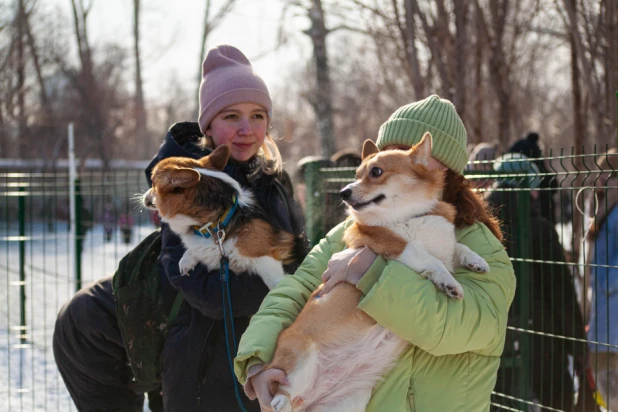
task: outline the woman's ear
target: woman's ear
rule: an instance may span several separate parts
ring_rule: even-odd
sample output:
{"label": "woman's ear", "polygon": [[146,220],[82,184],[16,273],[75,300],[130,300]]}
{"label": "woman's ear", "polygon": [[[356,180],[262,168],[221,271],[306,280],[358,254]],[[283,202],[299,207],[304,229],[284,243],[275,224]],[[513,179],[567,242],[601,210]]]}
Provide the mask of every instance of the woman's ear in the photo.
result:
{"label": "woman's ear", "polygon": [[205,146],[212,149],[215,149],[214,141],[211,134],[211,127],[209,126],[204,132]]}

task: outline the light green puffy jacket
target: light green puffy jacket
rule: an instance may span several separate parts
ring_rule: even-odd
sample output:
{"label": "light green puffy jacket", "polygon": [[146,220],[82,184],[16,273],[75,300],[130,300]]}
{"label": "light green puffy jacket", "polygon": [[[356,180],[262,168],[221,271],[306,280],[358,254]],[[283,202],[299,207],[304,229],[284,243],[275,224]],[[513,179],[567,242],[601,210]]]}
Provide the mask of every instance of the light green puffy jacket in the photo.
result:
{"label": "light green puffy jacket", "polygon": [[[367,411],[385,412],[408,411],[475,411],[487,411],[504,345],[508,310],[514,296],[516,283],[511,262],[502,245],[485,225],[479,223],[456,231],[457,240],[482,256],[490,265],[490,274],[478,274],[459,267],[455,276],[464,289],[464,299],[459,301],[450,299],[436,290],[431,282],[397,261],[387,261],[379,257],[356,286],[365,294],[358,307],[384,326],[411,343],[395,367],[374,389]],[[241,383],[245,383],[248,368],[256,364],[267,363],[272,359],[279,333],[295,320],[311,294],[321,282],[321,277],[331,256],[345,247],[341,240],[344,230],[352,222],[346,221],[336,227],[313,249],[293,276],[288,276],[268,294],[240,341],[238,353],[234,364],[235,372]]]}

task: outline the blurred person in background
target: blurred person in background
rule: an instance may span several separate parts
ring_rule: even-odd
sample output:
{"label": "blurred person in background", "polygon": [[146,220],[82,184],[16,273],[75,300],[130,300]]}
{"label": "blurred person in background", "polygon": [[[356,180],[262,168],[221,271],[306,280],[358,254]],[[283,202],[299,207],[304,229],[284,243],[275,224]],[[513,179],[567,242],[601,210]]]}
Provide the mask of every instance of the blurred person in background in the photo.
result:
{"label": "blurred person in background", "polygon": [[[500,220],[508,253],[513,259],[521,259],[523,255],[520,246],[522,242],[529,245],[529,257],[534,263],[526,263],[525,273],[515,272],[518,281],[515,302],[522,293],[528,294],[530,319],[521,319],[518,304],[514,303],[509,318],[509,326],[531,330],[536,333],[528,333],[531,345],[531,356],[524,365],[530,365],[531,389],[541,406],[567,411],[584,410],[581,405],[586,405],[589,411],[596,411],[589,387],[584,389],[586,362],[586,343],[561,338],[586,339],[585,326],[577,299],[573,277],[565,264],[566,260],[556,231],[551,222],[540,213],[538,189],[542,181],[538,165],[522,154],[508,153],[496,159],[494,171],[504,174],[521,174],[522,176],[497,176],[492,189],[486,193],[486,200],[495,210]],[[512,370],[503,368],[499,372],[495,392],[510,394],[509,390],[519,383],[512,380],[515,375]],[[511,357],[521,348],[519,342],[523,332],[508,330],[504,355]],[[574,362],[575,370],[580,382],[577,407],[575,403],[575,385],[569,366],[571,357]],[[519,204],[522,196],[529,196],[530,211],[522,210]],[[522,290],[520,281],[523,275],[529,275],[530,290]],[[525,217],[528,225],[522,221],[524,212],[530,215]],[[543,335],[552,334],[559,337]]]}
{"label": "blurred person in background", "polygon": [[[497,148],[495,143],[482,142],[473,147],[468,157],[469,162],[465,169],[466,173],[473,172],[493,172],[493,161],[497,155]],[[493,179],[481,178],[470,178],[473,185],[477,188],[484,189],[492,185]],[[474,162],[484,162],[482,163],[472,163]]]}
{"label": "blurred person in background", "polygon": [[538,167],[541,177],[538,194],[539,211],[542,217],[548,219],[553,225],[556,221],[553,197],[557,190],[558,185],[555,177],[552,173],[546,166],[545,162],[541,159],[543,154],[539,144],[540,137],[538,133],[534,132],[529,132],[526,137],[517,141],[509,148],[508,153],[519,153],[524,155],[528,158]]}
{"label": "blurred person in background", "polygon": [[103,209],[103,226],[106,243],[107,242],[111,241],[112,235],[114,230],[116,226],[116,214],[114,206],[113,201],[109,200],[105,202]]}
{"label": "blurred person in background", "polygon": [[598,159],[597,163],[602,171],[595,183],[594,197],[590,201],[589,209],[595,212],[586,237],[586,247],[582,248],[587,254],[585,273],[586,291],[591,290],[591,300],[587,308],[589,315],[588,339],[594,343],[590,343],[592,376],[602,400],[610,411],[618,411],[618,168],[617,149],[612,148]]}

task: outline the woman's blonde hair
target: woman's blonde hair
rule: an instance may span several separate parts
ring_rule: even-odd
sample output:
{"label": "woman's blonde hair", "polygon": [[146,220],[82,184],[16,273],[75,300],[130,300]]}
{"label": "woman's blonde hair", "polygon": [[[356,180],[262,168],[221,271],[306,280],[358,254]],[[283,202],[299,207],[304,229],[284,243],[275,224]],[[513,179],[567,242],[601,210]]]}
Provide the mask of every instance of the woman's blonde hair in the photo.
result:
{"label": "woman's blonde hair", "polygon": [[267,132],[263,143],[257,154],[263,157],[264,161],[262,164],[262,169],[265,174],[271,175],[280,174],[283,169],[283,161],[279,150],[274,138],[269,134],[271,133]]}

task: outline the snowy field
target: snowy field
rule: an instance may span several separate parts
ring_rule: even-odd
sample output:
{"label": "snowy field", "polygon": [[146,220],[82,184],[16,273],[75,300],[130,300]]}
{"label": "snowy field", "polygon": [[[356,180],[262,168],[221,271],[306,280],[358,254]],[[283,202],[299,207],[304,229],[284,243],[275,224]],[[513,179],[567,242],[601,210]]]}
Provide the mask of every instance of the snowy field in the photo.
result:
{"label": "snowy field", "polygon": [[[42,223],[29,224],[26,228],[25,255],[25,314],[21,314],[20,271],[20,253],[17,223],[2,221],[0,227],[0,412],[41,411],[76,411],[55,365],[51,343],[56,315],[61,306],[75,293],[75,280],[71,278],[70,239],[67,222],[57,222],[54,231]],[[113,274],[119,260],[143,238],[155,228],[144,215],[144,222],[134,228],[131,244],[124,244],[117,229],[110,243],[105,243],[102,225],[96,225],[88,232],[83,246],[82,275],[84,285],[104,276]],[[25,327],[20,326],[24,320]]]}

